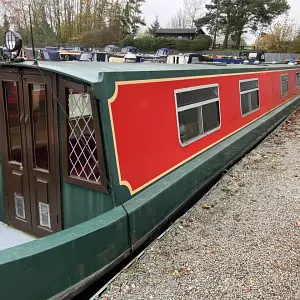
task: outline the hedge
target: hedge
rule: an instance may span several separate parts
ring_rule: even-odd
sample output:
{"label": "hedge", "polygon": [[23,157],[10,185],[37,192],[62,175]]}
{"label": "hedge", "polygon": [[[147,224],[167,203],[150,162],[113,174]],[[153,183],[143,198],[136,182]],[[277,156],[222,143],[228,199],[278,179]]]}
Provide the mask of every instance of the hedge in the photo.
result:
{"label": "hedge", "polygon": [[155,37],[149,36],[138,38],[133,38],[129,36],[122,40],[120,44],[121,47],[130,46],[137,47],[139,51],[145,52],[146,51],[156,51],[160,48],[170,48],[174,50],[190,52],[205,50],[209,49],[211,42],[211,38],[205,34],[204,36],[200,36],[195,39],[191,40],[187,39],[169,38],[163,37]]}

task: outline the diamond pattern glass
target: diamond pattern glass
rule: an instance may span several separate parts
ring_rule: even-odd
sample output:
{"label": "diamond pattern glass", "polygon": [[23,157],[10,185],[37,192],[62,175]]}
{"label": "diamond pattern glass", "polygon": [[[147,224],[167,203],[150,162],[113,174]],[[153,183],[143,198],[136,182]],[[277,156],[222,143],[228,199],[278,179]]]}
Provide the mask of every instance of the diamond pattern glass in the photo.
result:
{"label": "diamond pattern glass", "polygon": [[93,120],[90,95],[88,94],[69,89],[68,106],[68,112],[69,118],[68,122],[69,164],[69,175],[99,183],[100,181],[100,172],[98,160],[96,139],[95,138],[95,132],[93,124]]}

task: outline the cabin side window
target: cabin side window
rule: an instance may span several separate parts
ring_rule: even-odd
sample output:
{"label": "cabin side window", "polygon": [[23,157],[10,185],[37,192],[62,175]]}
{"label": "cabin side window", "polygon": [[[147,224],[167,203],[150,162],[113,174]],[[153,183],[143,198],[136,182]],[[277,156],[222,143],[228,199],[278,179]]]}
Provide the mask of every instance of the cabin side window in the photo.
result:
{"label": "cabin side window", "polygon": [[219,94],[219,90],[218,85],[211,85],[201,87],[184,89],[175,91],[175,96],[177,113],[178,127],[178,132],[180,143],[183,147],[219,129],[220,127],[220,117]]}
{"label": "cabin side window", "polygon": [[296,87],[298,91],[300,88],[300,73],[296,73]]}
{"label": "cabin side window", "polygon": [[281,75],[281,97],[284,97],[288,95],[288,74],[283,74],[285,75]]}
{"label": "cabin side window", "polygon": [[240,92],[241,112],[242,116],[245,116],[259,109],[260,105],[259,94],[259,83],[258,79],[253,79],[249,80],[246,80],[240,81]]}
{"label": "cabin side window", "polygon": [[69,83],[64,88],[66,118],[65,139],[66,151],[64,160],[65,162],[65,179],[70,182],[102,190],[106,189],[104,162],[97,109],[91,90],[86,90],[82,85]]}

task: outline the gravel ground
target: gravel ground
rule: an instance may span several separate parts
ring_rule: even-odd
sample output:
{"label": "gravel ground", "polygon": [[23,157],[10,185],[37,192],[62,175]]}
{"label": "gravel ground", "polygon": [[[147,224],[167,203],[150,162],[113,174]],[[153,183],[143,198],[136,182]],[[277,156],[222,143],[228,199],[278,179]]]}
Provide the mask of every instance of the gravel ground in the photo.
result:
{"label": "gravel ground", "polygon": [[162,238],[154,242],[140,259],[113,281],[99,298],[109,300],[116,299],[129,300],[146,299],[204,299],[208,300],[259,299],[269,299],[300,300],[300,134],[300,109],[288,121],[277,129],[261,144],[229,171],[208,194],[203,197],[187,214],[180,218]]}

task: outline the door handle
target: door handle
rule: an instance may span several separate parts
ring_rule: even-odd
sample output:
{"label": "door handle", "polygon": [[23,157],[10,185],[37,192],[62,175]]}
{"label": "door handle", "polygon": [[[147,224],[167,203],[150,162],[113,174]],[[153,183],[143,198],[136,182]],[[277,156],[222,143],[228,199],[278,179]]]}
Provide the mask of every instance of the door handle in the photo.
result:
{"label": "door handle", "polygon": [[25,115],[21,114],[20,119],[20,124],[24,123],[23,122],[24,116]]}
{"label": "door handle", "polygon": [[25,124],[28,125],[28,115],[26,115],[25,120]]}

